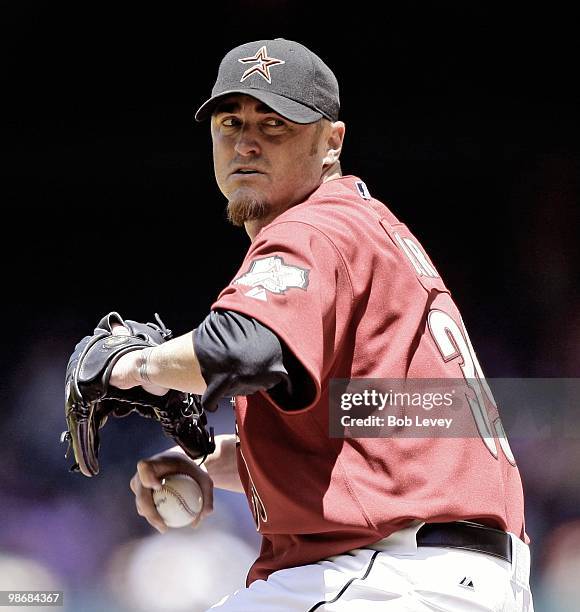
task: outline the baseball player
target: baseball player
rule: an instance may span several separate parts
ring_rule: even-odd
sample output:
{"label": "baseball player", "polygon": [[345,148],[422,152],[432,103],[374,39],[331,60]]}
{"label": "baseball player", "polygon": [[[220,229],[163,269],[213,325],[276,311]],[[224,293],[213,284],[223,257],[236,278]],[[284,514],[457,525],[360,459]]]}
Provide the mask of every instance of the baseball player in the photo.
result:
{"label": "baseball player", "polygon": [[[140,462],[131,483],[139,513],[161,532],[165,529],[150,496],[164,474],[177,471],[189,473],[200,483],[204,496],[203,516],[212,510],[212,487],[244,492],[263,540],[259,557],[250,569],[246,587],[217,603],[212,609],[231,612],[374,610],[532,610],[522,484],[494,403],[459,312],[435,266],[413,233],[355,176],[342,175],[339,161],[346,125],[339,118],[339,88],[333,72],[316,54],[297,42],[277,39],[246,43],[230,51],[221,62],[212,95],[197,111],[196,120],[210,122],[216,181],[226,199],[229,221],[244,228],[252,242],[235,278],[223,289],[205,320],[194,331],[145,351],[134,351],[122,357],[113,370],[111,383],[124,390],[141,384],[158,393],[171,389],[203,394],[202,403],[211,411],[222,397],[235,396],[236,434],[216,436],[216,450],[201,467],[176,448]],[[471,392],[468,414],[479,434],[467,437],[427,436],[330,437],[333,379],[465,379]],[[369,121],[377,110],[370,106]]]}

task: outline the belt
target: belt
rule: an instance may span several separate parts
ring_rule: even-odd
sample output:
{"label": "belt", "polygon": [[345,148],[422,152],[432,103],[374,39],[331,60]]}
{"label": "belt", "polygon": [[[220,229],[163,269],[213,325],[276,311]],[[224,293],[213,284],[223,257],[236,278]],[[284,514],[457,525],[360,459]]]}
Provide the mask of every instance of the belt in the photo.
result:
{"label": "belt", "polygon": [[457,548],[489,554],[511,563],[512,557],[511,539],[508,533],[476,523],[468,521],[460,521],[444,523],[426,523],[416,533],[417,546]]}

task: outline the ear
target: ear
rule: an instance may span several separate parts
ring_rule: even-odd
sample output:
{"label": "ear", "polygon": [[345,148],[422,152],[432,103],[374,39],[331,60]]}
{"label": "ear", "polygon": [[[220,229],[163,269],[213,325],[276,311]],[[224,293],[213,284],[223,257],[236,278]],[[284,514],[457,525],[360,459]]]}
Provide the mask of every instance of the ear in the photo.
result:
{"label": "ear", "polygon": [[326,141],[326,153],[323,159],[323,166],[329,166],[337,162],[340,156],[345,133],[345,124],[341,120],[336,122],[330,123],[330,125]]}

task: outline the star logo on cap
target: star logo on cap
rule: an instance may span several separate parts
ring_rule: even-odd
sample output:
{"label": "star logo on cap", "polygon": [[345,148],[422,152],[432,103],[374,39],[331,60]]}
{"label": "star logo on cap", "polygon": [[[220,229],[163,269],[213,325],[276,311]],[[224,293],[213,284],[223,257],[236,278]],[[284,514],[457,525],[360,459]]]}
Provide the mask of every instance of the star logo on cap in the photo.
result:
{"label": "star logo on cap", "polygon": [[239,59],[239,63],[257,63],[256,65],[249,68],[245,71],[240,80],[242,82],[254,73],[258,74],[266,80],[270,85],[271,83],[270,67],[276,65],[285,64],[285,61],[279,59],[268,57],[266,46],[262,46],[254,56]]}

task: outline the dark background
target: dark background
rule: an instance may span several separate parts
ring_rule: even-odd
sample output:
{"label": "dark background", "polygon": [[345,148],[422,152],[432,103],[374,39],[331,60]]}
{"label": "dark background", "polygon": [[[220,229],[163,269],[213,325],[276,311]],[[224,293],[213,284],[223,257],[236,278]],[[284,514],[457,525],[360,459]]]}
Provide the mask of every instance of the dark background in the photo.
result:
{"label": "dark background", "polygon": [[[237,270],[248,244],[245,234],[225,223],[224,200],[214,183],[208,125],[193,122],[193,112],[209,95],[220,59],[232,47],[251,40],[280,37],[301,41],[321,56],[335,72],[341,86],[342,117],[348,127],[342,159],[344,173],[360,175],[375,196],[387,202],[421,240],[443,276],[461,310],[486,375],[490,377],[577,377],[580,363],[579,202],[580,132],[577,92],[578,38],[573,15],[559,4],[533,7],[511,3],[409,2],[380,5],[358,1],[343,9],[323,2],[238,2],[138,5],[43,3],[2,3],[0,26],[2,42],[2,258],[3,296],[2,407],[0,422],[5,432],[1,485],[6,492],[18,489],[13,470],[29,470],[32,485],[56,497],[59,487],[88,492],[92,483],[72,479],[60,484],[61,448],[50,471],[42,462],[53,455],[52,438],[29,443],[26,432],[31,426],[41,428],[46,414],[53,429],[63,425],[61,398],[55,393],[40,397],[31,390],[58,389],[71,348],[108,311],[117,310],[130,319],[149,320],[156,311],[177,334],[195,327]],[[515,445],[526,490],[531,535],[536,537],[535,581],[550,575],[550,535],[558,525],[576,525],[580,480],[569,465],[578,454],[578,441],[522,441]],[[140,444],[152,430],[126,447],[127,474],[144,451]]]}

